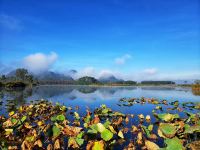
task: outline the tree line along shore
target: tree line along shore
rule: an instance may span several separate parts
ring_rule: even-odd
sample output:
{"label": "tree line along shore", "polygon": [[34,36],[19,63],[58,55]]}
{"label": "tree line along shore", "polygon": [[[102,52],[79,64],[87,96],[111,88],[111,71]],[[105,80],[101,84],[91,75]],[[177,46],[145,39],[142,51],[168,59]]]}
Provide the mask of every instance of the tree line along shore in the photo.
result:
{"label": "tree line along shore", "polygon": [[[142,81],[140,82],[128,80],[127,81],[121,80],[114,80],[116,81],[109,80],[105,81],[101,81],[93,77],[87,76],[82,77],[75,80],[73,78],[69,79],[55,78],[51,77],[53,78],[44,77],[44,79],[39,79],[35,76],[34,75],[29,73],[27,69],[21,68],[17,69],[16,69],[15,73],[10,76],[6,75],[2,75],[0,78],[0,87],[10,88],[25,87],[27,86],[44,85],[63,84],[66,85],[85,85],[104,86],[146,86],[144,85],[157,86],[164,85],[175,86],[176,84],[175,82],[171,81]],[[198,79],[196,82],[195,80],[195,84],[183,84],[180,86],[187,86],[191,87],[196,90],[200,90],[200,83]]]}

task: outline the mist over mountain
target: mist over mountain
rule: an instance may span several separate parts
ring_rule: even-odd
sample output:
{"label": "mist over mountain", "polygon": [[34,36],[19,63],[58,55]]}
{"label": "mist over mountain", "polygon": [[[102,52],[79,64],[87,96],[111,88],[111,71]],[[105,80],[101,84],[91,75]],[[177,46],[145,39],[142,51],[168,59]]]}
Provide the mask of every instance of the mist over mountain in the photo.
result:
{"label": "mist over mountain", "polygon": [[36,78],[39,80],[61,80],[59,81],[66,80],[73,81],[74,80],[70,75],[66,75],[58,73],[56,73],[52,71],[49,71],[36,75]]}
{"label": "mist over mountain", "polygon": [[113,82],[117,82],[124,81],[124,80],[116,78],[114,75],[108,75],[106,76],[101,76],[99,79],[99,81],[104,83]]}

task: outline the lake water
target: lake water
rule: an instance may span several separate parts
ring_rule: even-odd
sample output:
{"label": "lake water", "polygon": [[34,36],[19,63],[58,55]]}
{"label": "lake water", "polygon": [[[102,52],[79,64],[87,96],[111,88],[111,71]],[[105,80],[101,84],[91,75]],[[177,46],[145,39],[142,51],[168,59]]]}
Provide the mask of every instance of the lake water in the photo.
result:
{"label": "lake water", "polygon": [[[168,87],[102,87],[80,86],[55,86],[40,86],[32,88],[20,89],[9,91],[1,90],[0,93],[1,100],[0,101],[0,115],[8,115],[7,111],[15,110],[19,106],[23,104],[28,103],[35,100],[45,99],[53,102],[54,103],[58,102],[66,106],[74,108],[79,105],[79,110],[77,110],[80,116],[85,116],[86,112],[85,110],[89,107],[91,111],[103,104],[105,104],[113,110],[115,111],[119,111],[125,114],[134,114],[135,116],[139,114],[151,115],[151,121],[156,124],[156,118],[152,116],[152,111],[156,105],[147,103],[145,104],[137,103],[130,107],[124,106],[120,106],[121,102],[119,100],[122,98],[139,98],[143,97],[150,98],[155,98],[161,100],[166,99],[164,100],[172,101],[179,100],[179,102],[200,102],[200,96],[194,94],[190,88]],[[113,149],[123,149],[123,147],[129,143],[129,139],[134,139],[133,135],[129,132],[125,135],[126,142],[122,145],[116,145]],[[137,117],[133,118],[132,117],[127,125],[130,129],[133,124],[136,125],[141,124]],[[176,109],[169,113],[178,113],[182,118],[186,117],[186,114],[182,112],[178,112]],[[163,138],[156,141],[159,146],[164,147]],[[152,132],[157,133],[157,127],[156,126]],[[143,125],[148,126],[148,122],[144,122]],[[186,110],[191,112],[195,112],[195,110]],[[68,115],[68,119],[73,118]],[[164,105],[163,108],[166,110]]]}
{"label": "lake water", "polygon": [[[58,102],[65,105],[74,107],[78,105],[83,111],[87,107],[93,109],[100,106],[101,104],[105,104],[110,107],[114,110],[119,111],[119,110],[125,113],[139,113],[143,112],[145,114],[149,113],[148,111],[154,106],[148,105],[137,105],[133,108],[121,107],[117,105],[119,103],[119,99],[125,97],[134,97],[138,98],[143,97],[152,98],[165,99],[171,101],[179,100],[180,102],[184,102],[189,101],[196,102],[200,101],[200,96],[193,94],[190,88],[168,87],[102,87],[80,86],[74,86],[56,85],[54,86],[38,86],[31,89],[27,88],[23,90],[18,89],[18,90],[7,91],[3,90],[0,91],[0,95],[3,102],[0,106],[0,114],[5,114],[8,109],[8,111],[14,109],[18,106],[29,102],[32,100],[41,99],[45,99],[49,100],[53,102]],[[12,106],[7,107],[8,102]]]}

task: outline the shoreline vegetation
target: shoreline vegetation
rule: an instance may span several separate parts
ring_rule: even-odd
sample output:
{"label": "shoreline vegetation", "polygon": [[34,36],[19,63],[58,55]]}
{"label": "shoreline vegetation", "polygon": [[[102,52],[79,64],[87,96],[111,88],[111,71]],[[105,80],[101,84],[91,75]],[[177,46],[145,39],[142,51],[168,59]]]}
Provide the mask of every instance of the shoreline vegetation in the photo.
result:
{"label": "shoreline vegetation", "polygon": [[32,87],[32,86],[41,85],[79,85],[98,86],[145,86],[169,86],[173,87],[177,86],[186,87],[190,87],[194,90],[200,91],[200,84],[199,80],[194,84],[176,84],[175,82],[171,81],[144,81],[138,82],[129,80],[127,81],[121,80],[109,81],[100,81],[97,79],[93,77],[88,76],[82,77],[76,80],[75,80],[71,78],[69,80],[65,80],[60,78],[56,79],[51,78],[49,79],[37,79],[37,77],[29,73],[28,70],[27,70],[23,68],[19,68],[18,70],[17,68],[14,74],[9,76],[3,75],[0,78],[0,87],[3,87],[8,89],[15,88],[19,88],[17,87],[23,88],[27,86]]}
{"label": "shoreline vegetation", "polygon": [[54,104],[45,100],[37,100],[28,104],[20,106],[16,111],[10,111],[8,115],[4,116],[0,116],[0,149],[20,149],[24,150],[29,149],[46,149],[50,150],[55,149],[63,149],[67,148],[72,149],[101,150],[118,148],[126,150],[144,149],[151,150],[158,150],[161,148],[173,150],[192,149],[198,149],[199,145],[200,131],[200,103],[189,102],[181,103],[177,101],[167,102],[169,101],[143,97],[141,98],[123,98],[119,100],[117,105],[121,107],[134,107],[134,105],[153,105],[152,114],[145,115],[141,114],[124,114],[119,111],[115,111],[103,104],[93,110],[86,108],[85,112],[81,113],[79,111],[79,106],[71,107],[62,105],[58,103]]}

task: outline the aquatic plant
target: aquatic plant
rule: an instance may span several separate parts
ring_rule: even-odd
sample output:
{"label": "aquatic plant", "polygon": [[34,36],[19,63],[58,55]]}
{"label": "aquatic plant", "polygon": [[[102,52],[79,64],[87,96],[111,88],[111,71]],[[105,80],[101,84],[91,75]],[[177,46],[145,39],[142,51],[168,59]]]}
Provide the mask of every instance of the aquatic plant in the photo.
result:
{"label": "aquatic plant", "polygon": [[[130,103],[134,106],[137,103],[143,104],[148,103],[155,105],[155,109],[151,110],[153,115],[135,114],[124,114],[118,111],[114,111],[103,104],[98,108],[93,111],[87,108],[84,115],[80,115],[78,106],[74,108],[68,107],[58,104],[54,104],[45,100],[36,101],[32,103],[21,106],[15,111],[10,111],[7,117],[5,116],[0,116],[0,149],[20,149],[24,150],[29,149],[64,149],[64,148],[93,150],[110,149],[120,146],[120,147],[128,150],[137,149],[147,149],[147,150],[164,148],[166,149],[175,150],[189,148],[193,149],[198,146],[198,142],[200,138],[200,122],[199,103],[180,103],[177,101],[169,103],[165,100],[150,99],[144,98],[136,99],[138,98],[124,99],[119,100],[121,106],[125,106]],[[177,111],[183,113],[184,115],[177,114]],[[157,121],[152,122],[153,119]]]}

